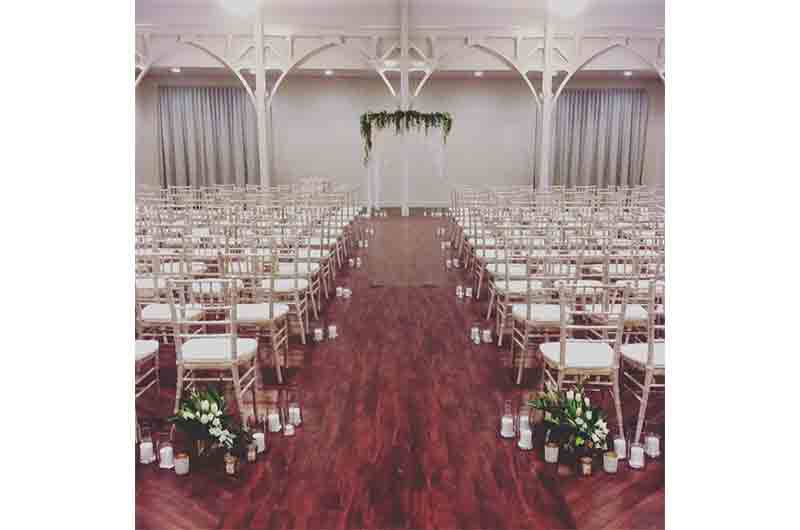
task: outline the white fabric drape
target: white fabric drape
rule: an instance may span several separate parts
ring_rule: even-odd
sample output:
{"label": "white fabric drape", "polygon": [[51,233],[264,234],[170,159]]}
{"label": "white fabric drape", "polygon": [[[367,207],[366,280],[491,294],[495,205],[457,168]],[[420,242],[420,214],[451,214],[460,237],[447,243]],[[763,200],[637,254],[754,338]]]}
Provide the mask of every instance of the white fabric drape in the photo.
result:
{"label": "white fabric drape", "polygon": [[243,89],[230,87],[160,87],[158,117],[160,150],[160,177],[163,185],[185,185],[202,186],[214,184],[260,184],[256,118],[253,106],[247,94]]}
{"label": "white fabric drape", "polygon": [[643,89],[574,89],[564,91],[558,100],[554,110],[551,170],[552,174],[551,184],[568,186],[585,185],[637,185],[642,183],[648,116],[648,93]]}

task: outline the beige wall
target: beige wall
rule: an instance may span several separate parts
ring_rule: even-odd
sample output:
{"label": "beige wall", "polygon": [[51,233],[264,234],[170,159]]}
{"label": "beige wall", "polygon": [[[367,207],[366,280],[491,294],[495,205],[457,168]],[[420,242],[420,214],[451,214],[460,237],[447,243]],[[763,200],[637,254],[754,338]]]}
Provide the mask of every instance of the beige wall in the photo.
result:
{"label": "beige wall", "polygon": [[[455,122],[444,153],[445,180],[440,179],[436,170],[437,150],[431,139],[411,138],[409,198],[412,206],[447,202],[449,184],[522,184],[530,182],[533,111],[533,100],[522,80],[442,79],[433,74],[414,107],[424,111],[440,110],[452,112]],[[364,186],[367,171],[362,164],[362,142],[359,131],[358,117],[367,110],[377,111],[396,107],[378,76],[371,78],[288,78],[276,97],[273,108],[273,183],[286,183],[303,176],[328,176],[344,183]],[[136,97],[136,164],[137,186],[157,183],[156,120],[157,84],[219,85],[235,83],[216,79],[185,81],[176,79],[152,78],[139,86]],[[610,87],[644,87],[651,97],[645,160],[645,181],[652,185],[664,185],[664,90],[661,81],[574,81],[569,88]],[[400,204],[402,194],[399,177],[401,173],[400,139],[385,133],[378,139],[382,153],[382,197],[386,205]]]}

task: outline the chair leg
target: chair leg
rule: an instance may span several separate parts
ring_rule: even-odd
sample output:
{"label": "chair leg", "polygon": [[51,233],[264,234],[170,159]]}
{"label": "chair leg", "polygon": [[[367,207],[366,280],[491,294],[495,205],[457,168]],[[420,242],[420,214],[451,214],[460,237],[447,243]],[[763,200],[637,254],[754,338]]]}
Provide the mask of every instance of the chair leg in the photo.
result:
{"label": "chair leg", "polygon": [[233,365],[231,368],[233,383],[234,387],[235,397],[239,411],[241,417],[242,425],[246,425],[246,415],[244,409],[244,405],[242,397],[241,386],[241,382],[240,382],[238,365]]}
{"label": "chair leg", "polygon": [[276,337],[277,333],[276,327],[273,321],[271,329],[271,348],[273,352],[273,357],[275,365],[276,372],[276,376],[279,384],[283,384],[283,380],[281,366],[281,362],[278,350]]}
{"label": "chair leg", "polygon": [[644,387],[639,409],[635,434],[634,442],[638,442],[640,438],[646,413],[650,390],[652,384],[653,376],[652,371],[646,370],[645,372]]}
{"label": "chair leg", "polygon": [[184,372],[184,368],[180,363],[177,367],[176,393],[174,409],[173,413],[176,414],[178,412],[183,389]]}
{"label": "chair leg", "polygon": [[487,321],[491,316],[495,296],[495,292],[490,287],[489,292],[490,292],[489,305],[486,317]]}
{"label": "chair leg", "polygon": [[615,407],[615,411],[617,416],[617,421],[618,425],[619,433],[624,433],[624,423],[622,414],[620,390],[619,381],[619,370],[616,370],[612,376],[612,390]]}
{"label": "chair leg", "polygon": [[[517,376],[516,384],[519,385],[521,384],[523,372],[525,361],[525,356],[527,352],[527,348],[528,340],[529,339],[527,326],[526,326],[524,334],[523,346],[520,352],[521,357],[519,362],[519,366]],[[512,343],[513,346],[513,340]]]}
{"label": "chair leg", "polygon": [[253,370],[253,380],[251,386],[251,392],[253,403],[253,407],[254,421],[258,421],[257,405],[256,404],[257,398],[256,387],[258,376],[259,371],[258,366],[258,355],[254,355],[251,366]]}

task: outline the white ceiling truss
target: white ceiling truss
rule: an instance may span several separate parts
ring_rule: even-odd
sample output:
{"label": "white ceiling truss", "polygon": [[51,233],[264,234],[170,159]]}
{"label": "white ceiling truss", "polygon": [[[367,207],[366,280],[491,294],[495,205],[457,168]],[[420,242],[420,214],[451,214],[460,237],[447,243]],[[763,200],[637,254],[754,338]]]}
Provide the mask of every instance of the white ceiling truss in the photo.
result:
{"label": "white ceiling truss", "polygon": [[[280,35],[265,35],[264,54],[267,68],[279,75],[267,95],[270,105],[288,74],[308,68],[308,63],[315,61],[309,69],[362,70],[373,71],[380,77],[392,97],[399,100],[400,94],[386,74],[399,71],[400,39],[384,30],[372,34],[356,31],[325,35],[312,30]],[[476,61],[474,50],[480,50],[495,58],[509,70],[516,72],[526,84],[537,104],[541,103],[541,93],[535,87],[530,74],[544,74],[544,34],[522,34],[513,31],[469,34],[441,29],[437,31],[412,33],[409,40],[410,72],[422,75],[410,95],[411,101],[418,97],[431,75],[438,71],[487,70],[498,69],[495,64]],[[203,32],[177,32],[172,29],[148,28],[136,31],[136,85],[156,67],[208,67],[227,68],[241,83],[252,99],[255,91],[249,82],[255,65],[254,36]],[[555,33],[551,51],[552,75],[563,75],[554,95],[556,99],[576,73],[606,58],[599,67],[604,70],[652,70],[665,80],[664,31],[656,29],[650,32],[617,30],[613,32]],[[186,47],[193,48],[201,54],[187,54]],[[328,53],[333,48],[339,53]]]}

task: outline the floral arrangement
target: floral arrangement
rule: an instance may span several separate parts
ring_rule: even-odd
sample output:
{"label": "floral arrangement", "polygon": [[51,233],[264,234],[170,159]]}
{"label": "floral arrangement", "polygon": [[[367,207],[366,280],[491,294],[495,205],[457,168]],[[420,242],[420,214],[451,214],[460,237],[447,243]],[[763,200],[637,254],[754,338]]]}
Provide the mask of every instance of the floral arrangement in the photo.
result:
{"label": "floral arrangement", "polygon": [[229,450],[240,451],[248,442],[249,434],[234,424],[231,417],[226,414],[226,403],[224,397],[213,388],[203,391],[192,389],[189,394],[181,399],[177,414],[169,419],[176,427],[184,432],[194,440],[209,441]]}
{"label": "floral arrangement", "polygon": [[578,386],[566,391],[557,391],[554,386],[548,384],[546,391],[540,393],[538,397],[531,401],[530,405],[536,409],[544,412],[544,421],[550,429],[550,440],[571,451],[578,451],[591,452],[602,450],[606,445],[606,440],[609,432],[604,411],[600,408],[592,405],[589,397],[585,395],[582,386]]}
{"label": "floral arrangement", "polygon": [[364,141],[364,165],[367,165],[373,144],[372,135],[373,128],[382,129],[388,127],[394,127],[395,133],[399,134],[413,128],[418,130],[423,128],[426,135],[430,127],[438,127],[442,129],[445,144],[452,127],[453,119],[449,113],[436,112],[430,113],[424,113],[412,110],[405,111],[397,110],[393,112],[384,111],[380,112],[366,112],[360,118],[360,127],[361,135]]}

